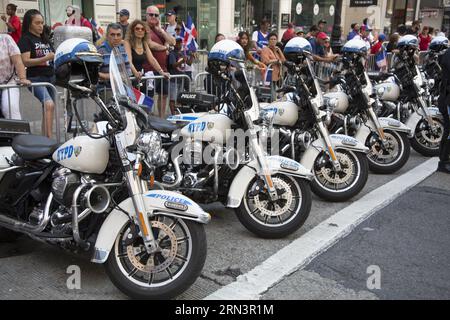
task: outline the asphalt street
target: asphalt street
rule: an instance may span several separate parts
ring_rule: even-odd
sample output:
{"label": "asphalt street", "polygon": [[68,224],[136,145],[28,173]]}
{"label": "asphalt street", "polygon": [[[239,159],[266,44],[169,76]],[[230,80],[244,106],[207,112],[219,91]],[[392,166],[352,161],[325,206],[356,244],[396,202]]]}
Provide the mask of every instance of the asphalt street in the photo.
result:
{"label": "asphalt street", "polygon": [[[381,211],[330,250],[323,254],[304,269],[292,275],[268,291],[262,298],[268,299],[384,299],[408,297],[414,298],[421,285],[428,286],[427,293],[430,298],[449,298],[449,274],[448,235],[442,234],[444,230],[449,230],[450,224],[448,214],[449,201],[450,177],[434,176],[384,210],[391,210],[394,214]],[[322,201],[315,197],[310,217],[302,229],[284,240],[261,240],[249,233],[239,222],[233,212],[217,204],[205,208],[214,215],[212,221],[207,227],[208,253],[206,264],[199,279],[180,299],[193,300],[202,299],[234,281],[321,223],[359,199],[405,173],[410,172],[427,160],[413,152],[410,161],[400,172],[391,176],[371,175],[367,186],[361,194],[350,203],[330,203]],[[0,244],[0,299],[127,299],[110,282],[101,266],[90,264],[88,255],[80,256],[24,238],[12,244]],[[365,286],[368,276],[366,270],[371,265],[380,266],[382,273],[382,290],[372,292]],[[397,284],[389,279],[399,279],[396,272],[407,269],[408,263],[412,266],[411,276],[417,277],[417,290],[411,291],[411,283],[405,275],[395,292],[389,289]],[[81,290],[68,290],[67,282],[71,274],[67,273],[71,266],[78,266],[81,271]],[[402,266],[402,257],[409,256],[406,267]],[[421,281],[428,274],[434,274],[433,278]],[[435,207],[437,212],[430,213],[430,209]],[[418,246],[424,239],[431,240]]]}

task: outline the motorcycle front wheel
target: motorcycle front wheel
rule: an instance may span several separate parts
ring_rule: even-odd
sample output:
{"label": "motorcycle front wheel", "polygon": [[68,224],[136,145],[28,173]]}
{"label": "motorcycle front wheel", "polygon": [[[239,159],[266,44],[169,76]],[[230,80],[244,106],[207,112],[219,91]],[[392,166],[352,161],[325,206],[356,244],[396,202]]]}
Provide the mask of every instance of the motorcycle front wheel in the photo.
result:
{"label": "motorcycle front wheel", "polygon": [[436,126],[436,130],[433,134],[426,120],[423,120],[420,122],[415,130],[415,134],[411,141],[411,145],[414,150],[420,154],[426,157],[435,157],[439,156],[440,152],[440,145],[443,138],[444,130],[444,125],[442,120],[438,118],[433,118],[434,124]]}
{"label": "motorcycle front wheel", "polygon": [[385,134],[387,142],[384,149],[379,142],[373,142],[371,137],[368,138],[366,145],[371,149],[367,156],[369,161],[369,167],[372,172],[378,174],[392,174],[398,171],[405,166],[409,159],[411,150],[411,146],[410,141],[406,133],[388,130],[385,130]]}
{"label": "motorcycle front wheel", "polygon": [[319,156],[316,160],[314,172],[314,179],[311,184],[312,191],[318,196],[326,201],[337,202],[342,202],[347,201],[360,193],[367,183],[369,172],[369,167],[366,155],[364,154],[342,149],[337,149],[335,152],[341,166],[341,172],[336,172],[331,163],[328,163],[324,166],[320,166],[319,163],[323,156]]}
{"label": "motorcycle front wheel", "polygon": [[311,190],[308,181],[283,174],[277,174],[272,177],[273,182],[279,196],[278,200],[272,201],[269,196],[268,192],[263,181],[258,177],[252,180],[247,187],[245,195],[240,206],[237,210],[237,216],[240,221],[249,231],[262,238],[269,239],[276,239],[283,238],[293,233],[303,226],[309,215],[311,209],[312,201]]}
{"label": "motorcycle front wheel", "polygon": [[158,216],[151,221],[152,230],[158,246],[157,251],[149,255],[140,236],[135,236],[137,227],[131,222],[124,227],[117,237],[112,251],[105,265],[106,272],[115,286],[126,295],[134,299],[151,300],[165,300],[177,297],[189,288],[201,274],[206,258],[207,247],[206,234],[202,224],[164,216]]}

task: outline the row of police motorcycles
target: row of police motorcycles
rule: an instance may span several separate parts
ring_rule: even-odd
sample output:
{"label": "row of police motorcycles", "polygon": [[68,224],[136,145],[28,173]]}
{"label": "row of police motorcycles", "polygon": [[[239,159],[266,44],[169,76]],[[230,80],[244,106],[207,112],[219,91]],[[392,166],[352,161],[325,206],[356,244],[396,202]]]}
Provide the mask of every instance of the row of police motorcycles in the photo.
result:
{"label": "row of police motorcycles", "polygon": [[[285,47],[287,76],[279,92],[282,98],[269,104],[261,104],[247,78],[242,47],[227,39],[216,44],[209,54],[208,71],[213,78],[218,93],[213,96],[191,93],[180,93],[179,100],[189,111],[164,120],[153,117],[141,106],[137,104],[122,56],[117,50],[112,53],[110,64],[110,87],[114,97],[106,104],[97,94],[98,70],[103,60],[90,43],[81,39],[69,39],[59,46],[55,56],[55,69],[59,84],[70,92],[66,107],[68,131],[74,136],[62,145],[44,137],[29,134],[17,136],[0,146],[0,241],[12,241],[22,235],[75,252],[90,252],[94,263],[104,264],[107,274],[116,287],[134,299],[169,299],[180,295],[194,283],[201,273],[207,254],[205,227],[212,217],[200,206],[218,201],[235,211],[240,222],[256,236],[267,239],[283,238],[297,231],[305,223],[311,210],[312,192],[327,201],[346,201],[358,195],[366,184],[369,172],[388,174],[396,172],[407,163],[411,146],[425,156],[436,156],[443,131],[441,117],[434,107],[436,82],[439,74],[439,64],[431,61],[423,70],[416,65],[417,39],[407,36],[401,39],[392,74],[370,75],[365,70],[367,51],[364,41],[352,40],[343,47],[340,68],[327,83],[315,76],[310,43],[301,37],[291,40]],[[99,106],[94,126],[87,126],[78,109],[82,99],[92,99]],[[433,60],[449,45],[447,39],[440,39]],[[73,117],[78,124],[71,129]]]}

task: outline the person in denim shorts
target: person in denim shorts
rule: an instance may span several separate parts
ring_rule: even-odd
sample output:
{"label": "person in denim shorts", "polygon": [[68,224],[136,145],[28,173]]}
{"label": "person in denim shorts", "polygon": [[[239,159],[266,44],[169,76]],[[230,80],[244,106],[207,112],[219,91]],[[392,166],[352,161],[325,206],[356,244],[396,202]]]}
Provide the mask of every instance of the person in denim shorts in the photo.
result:
{"label": "person in denim shorts", "polygon": [[[33,83],[55,83],[53,63],[54,57],[54,50],[44,31],[44,20],[42,14],[37,10],[32,9],[26,12],[23,21],[23,35],[19,43],[19,47],[21,51],[23,63],[27,68],[27,78]],[[44,86],[30,88],[34,95],[43,105],[45,112],[45,119],[43,119],[42,126],[43,135],[51,138],[53,131],[53,122],[56,98],[53,91]]]}

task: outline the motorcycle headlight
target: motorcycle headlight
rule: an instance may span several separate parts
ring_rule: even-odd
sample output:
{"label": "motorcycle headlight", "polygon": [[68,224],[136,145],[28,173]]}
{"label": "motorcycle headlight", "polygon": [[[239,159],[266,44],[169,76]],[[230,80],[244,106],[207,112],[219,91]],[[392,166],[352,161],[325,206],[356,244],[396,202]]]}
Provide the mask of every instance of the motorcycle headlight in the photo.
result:
{"label": "motorcycle headlight", "polygon": [[168,160],[168,154],[162,147],[162,141],[161,137],[159,133],[152,131],[154,132],[149,132],[141,134],[137,142],[137,147],[138,151],[143,153],[146,157],[147,162],[151,165],[160,166],[166,164]]}
{"label": "motorcycle headlight", "polygon": [[433,79],[429,79],[428,82],[430,89],[433,88],[434,88],[435,84],[435,80]]}

